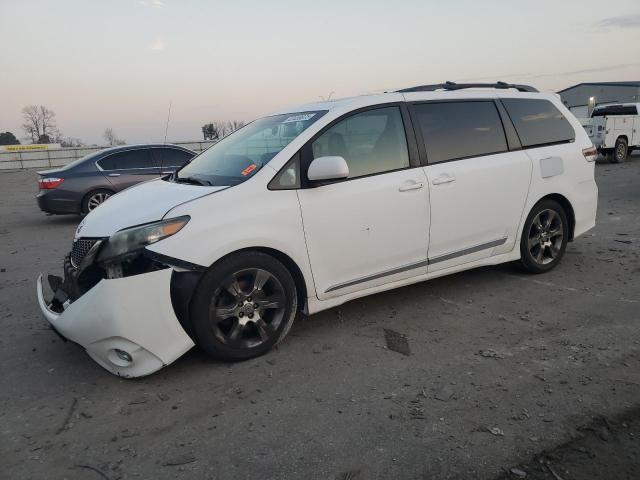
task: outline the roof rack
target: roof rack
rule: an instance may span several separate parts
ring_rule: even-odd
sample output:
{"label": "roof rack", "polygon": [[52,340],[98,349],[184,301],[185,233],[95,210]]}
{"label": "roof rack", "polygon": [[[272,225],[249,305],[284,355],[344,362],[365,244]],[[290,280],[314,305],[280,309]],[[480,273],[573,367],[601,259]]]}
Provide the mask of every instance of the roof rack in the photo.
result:
{"label": "roof rack", "polygon": [[444,90],[459,90],[473,88],[483,88],[506,89],[515,89],[521,92],[538,92],[538,90],[532,86],[517,84],[510,84],[505,82],[499,81],[495,83],[456,83],[448,81],[447,82],[439,84],[417,86],[403,89],[396,91],[399,93]]}

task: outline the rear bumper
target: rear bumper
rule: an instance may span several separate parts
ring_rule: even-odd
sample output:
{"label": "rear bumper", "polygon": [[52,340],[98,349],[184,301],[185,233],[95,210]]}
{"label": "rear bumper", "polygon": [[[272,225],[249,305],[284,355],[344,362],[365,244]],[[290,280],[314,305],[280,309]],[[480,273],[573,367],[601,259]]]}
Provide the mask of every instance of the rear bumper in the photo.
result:
{"label": "rear bumper", "polygon": [[574,195],[572,201],[575,217],[574,238],[578,237],[595,226],[598,200],[598,188],[595,180],[589,180],[578,184]]}
{"label": "rear bumper", "polygon": [[43,315],[60,335],[82,346],[95,361],[113,374],[124,377],[138,377],[150,374],[173,362],[193,347],[194,343],[184,330],[175,315],[170,298],[171,268],[123,278],[102,280],[60,313],[51,310],[44,296],[42,275],[38,278],[37,285],[38,302]]}
{"label": "rear bumper", "polygon": [[36,200],[39,208],[46,213],[61,214],[79,214],[81,210],[80,200],[76,198],[65,198],[65,196],[55,189],[49,190],[40,190],[36,197]]}

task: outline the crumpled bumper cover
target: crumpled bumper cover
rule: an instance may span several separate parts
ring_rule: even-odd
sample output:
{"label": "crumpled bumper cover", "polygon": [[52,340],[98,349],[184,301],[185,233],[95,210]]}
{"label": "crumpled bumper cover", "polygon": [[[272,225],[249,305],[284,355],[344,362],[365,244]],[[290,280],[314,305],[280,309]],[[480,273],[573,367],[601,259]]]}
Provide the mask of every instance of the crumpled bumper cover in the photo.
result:
{"label": "crumpled bumper cover", "polygon": [[51,310],[44,297],[42,274],[37,280],[37,291],[38,301],[43,314],[57,332],[66,338],[82,346],[95,361],[113,374],[126,378],[148,375],[173,362],[195,345],[181,326],[173,310],[170,294],[172,268],[116,279],[104,279],[71,304],[61,313]]}

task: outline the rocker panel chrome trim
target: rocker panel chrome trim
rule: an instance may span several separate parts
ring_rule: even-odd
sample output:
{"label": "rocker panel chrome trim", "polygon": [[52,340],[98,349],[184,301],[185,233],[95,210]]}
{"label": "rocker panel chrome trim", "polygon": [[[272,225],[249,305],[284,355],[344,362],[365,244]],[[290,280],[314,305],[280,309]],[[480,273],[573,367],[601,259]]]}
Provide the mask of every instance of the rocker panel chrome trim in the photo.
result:
{"label": "rocker panel chrome trim", "polygon": [[351,286],[385,277],[426,266],[432,264],[437,263],[491,248],[502,245],[507,241],[507,236],[500,239],[478,245],[454,252],[411,264],[399,267],[356,279],[329,287],[325,292],[326,293]]}

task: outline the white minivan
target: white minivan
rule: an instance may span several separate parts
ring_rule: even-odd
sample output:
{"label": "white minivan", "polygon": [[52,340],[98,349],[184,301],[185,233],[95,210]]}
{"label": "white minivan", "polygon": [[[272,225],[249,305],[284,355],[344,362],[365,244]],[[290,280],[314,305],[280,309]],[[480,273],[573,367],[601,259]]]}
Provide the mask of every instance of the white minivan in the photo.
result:
{"label": "white minivan", "polygon": [[580,124],[553,93],[541,93],[529,86],[504,84],[457,84],[449,82],[289,108],[254,121],[207,149],[173,175],[145,182],[119,193],[89,214],[77,228],[71,251],[64,261],[64,278],[51,275],[37,279],[37,295],[42,312],[58,334],[81,345],[95,361],[114,374],[126,377],[146,376],[174,361],[195,345],[219,359],[240,360],[262,355],[284,338],[298,314],[312,314],[356,298],[475,267],[519,260],[527,271],[542,274],[558,265],[568,242],[595,226],[597,188],[594,178],[595,149]]}

